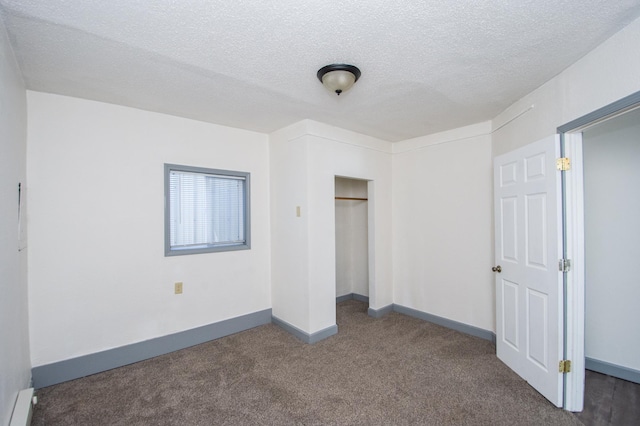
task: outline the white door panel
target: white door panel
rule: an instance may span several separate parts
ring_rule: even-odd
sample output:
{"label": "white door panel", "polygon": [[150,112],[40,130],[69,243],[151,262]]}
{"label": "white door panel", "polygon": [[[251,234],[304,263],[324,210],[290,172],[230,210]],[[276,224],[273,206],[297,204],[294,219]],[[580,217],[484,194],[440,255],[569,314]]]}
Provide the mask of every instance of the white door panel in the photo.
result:
{"label": "white door panel", "polygon": [[558,371],[558,364],[562,357],[562,274],[558,269],[558,261],[561,256],[561,200],[560,173],[556,170],[555,161],[559,154],[559,143],[554,136],[495,158],[494,173],[495,241],[496,265],[500,265],[502,272],[496,274],[497,356],[558,407],[562,405],[563,377]]}

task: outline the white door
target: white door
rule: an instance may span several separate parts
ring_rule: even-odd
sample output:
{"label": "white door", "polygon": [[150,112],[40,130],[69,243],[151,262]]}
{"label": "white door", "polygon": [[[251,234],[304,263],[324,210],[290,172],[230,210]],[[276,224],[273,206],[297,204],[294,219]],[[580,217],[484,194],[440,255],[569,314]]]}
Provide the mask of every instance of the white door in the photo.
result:
{"label": "white door", "polygon": [[496,300],[497,356],[539,392],[559,408],[563,402],[563,375],[559,373],[559,365],[563,352],[563,304],[562,275],[557,264],[562,256],[561,187],[560,172],[556,168],[556,160],[559,156],[560,147],[557,135],[545,139],[495,158],[494,167],[494,198],[496,271]]}

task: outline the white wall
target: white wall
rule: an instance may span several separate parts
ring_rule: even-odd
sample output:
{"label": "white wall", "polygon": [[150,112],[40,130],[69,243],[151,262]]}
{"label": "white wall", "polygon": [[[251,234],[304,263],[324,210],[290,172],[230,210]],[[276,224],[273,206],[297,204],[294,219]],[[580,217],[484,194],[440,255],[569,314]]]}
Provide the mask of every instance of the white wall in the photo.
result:
{"label": "white wall", "polygon": [[[339,176],[369,180],[369,234],[369,275],[374,284],[369,295],[371,308],[377,309],[392,304],[391,219],[391,180],[390,143],[320,123],[306,120],[271,135],[273,244],[272,249],[273,315],[311,334],[335,324],[336,277],[335,272],[335,176]],[[298,219],[295,214],[295,207],[300,205],[302,214]],[[308,310],[292,307],[295,304],[306,306]],[[292,179],[303,183],[293,185]]]}
{"label": "white wall", "polygon": [[585,353],[587,357],[640,371],[640,335],[638,329],[640,322],[640,310],[637,305],[640,300],[640,247],[638,240],[640,233],[640,198],[637,191],[640,185],[640,110],[636,110],[588,129],[583,134],[585,218],[586,290]]}
{"label": "white wall", "polygon": [[492,177],[490,123],[486,122],[447,132],[406,141],[395,144],[393,160],[394,303],[484,329],[495,331],[495,294],[491,270],[492,260]]}
{"label": "white wall", "polygon": [[[28,166],[30,216],[29,251],[29,288],[31,351],[33,365],[38,366],[178,332],[271,307],[270,288],[269,177],[268,142],[267,135],[108,104],[36,92],[27,92],[29,120],[28,129]],[[251,250],[169,257],[164,256],[163,163],[170,163],[251,172]],[[173,295],[175,281],[184,282],[184,295]]]}
{"label": "white wall", "polygon": [[[271,275],[272,313],[276,317],[302,330],[309,331],[309,267],[307,165],[307,145],[299,139],[306,131],[305,122],[301,122],[270,135],[271,201]],[[298,206],[301,214],[297,215]]]}
{"label": "white wall", "polygon": [[493,121],[493,156],[499,155],[556,133],[558,127],[608,104],[640,90],[640,30],[639,18],[542,86],[516,102],[496,117]]}
{"label": "white wall", "polygon": [[18,391],[28,387],[31,379],[28,328],[27,271],[27,249],[24,243],[19,246],[23,250],[19,252],[18,215],[18,183],[22,183],[23,189],[27,189],[26,172],[26,137],[27,121],[25,88],[3,24],[0,19],[0,236],[0,406],[0,425],[8,425]]}
{"label": "white wall", "polygon": [[[172,333],[271,307],[275,315],[312,334],[335,323],[335,175],[369,180],[369,276],[374,283],[369,300],[374,310],[394,302],[482,328],[495,330],[492,276],[491,157],[555,133],[556,127],[640,89],[640,23],[639,19],[540,88],[516,102],[493,120],[491,137],[486,123],[398,143],[392,149],[389,143],[307,120],[268,136],[139,110],[28,91],[28,112],[29,296],[32,364],[37,366]],[[252,250],[167,258],[163,256],[162,164],[167,162],[252,172]],[[28,374],[24,283],[26,272],[25,261],[7,243],[0,248],[2,266],[9,269],[6,282],[20,283],[4,292],[0,308],[19,326],[1,329],[2,344],[10,342],[17,352],[2,360],[2,405],[7,403]],[[3,152],[1,197],[14,199],[16,182],[24,178],[24,88],[16,75],[3,31],[1,72]],[[3,202],[2,226],[11,241],[18,210]],[[173,296],[173,282],[184,281],[185,294]],[[302,216],[296,217],[296,206],[301,206]]]}
{"label": "white wall", "polygon": [[558,127],[640,90],[640,31],[640,19],[637,19],[548,82],[516,102],[496,117],[493,121],[493,156],[499,155],[556,133]]}
{"label": "white wall", "polygon": [[[336,252],[336,296],[341,296],[353,293],[364,296],[368,296],[368,201],[356,200],[335,200]],[[367,181],[337,177],[335,181],[335,197],[368,198],[368,186]]]}

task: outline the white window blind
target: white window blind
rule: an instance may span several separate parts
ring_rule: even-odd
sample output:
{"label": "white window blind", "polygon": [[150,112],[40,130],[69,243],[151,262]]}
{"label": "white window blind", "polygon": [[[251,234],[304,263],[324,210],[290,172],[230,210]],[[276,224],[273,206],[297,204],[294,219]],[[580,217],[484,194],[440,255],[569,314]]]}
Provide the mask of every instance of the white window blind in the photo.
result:
{"label": "white window blind", "polygon": [[168,170],[168,214],[169,248],[171,252],[212,248],[221,248],[247,244],[245,225],[246,176],[227,175],[186,170]]}

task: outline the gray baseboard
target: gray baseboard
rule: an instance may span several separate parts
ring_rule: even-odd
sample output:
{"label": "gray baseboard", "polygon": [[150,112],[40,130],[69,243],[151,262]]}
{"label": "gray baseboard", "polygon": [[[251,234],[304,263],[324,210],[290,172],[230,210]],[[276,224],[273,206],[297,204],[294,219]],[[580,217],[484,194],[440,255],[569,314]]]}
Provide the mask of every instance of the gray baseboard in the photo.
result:
{"label": "gray baseboard", "polygon": [[365,303],[369,303],[369,298],[368,296],[364,296],[356,293],[352,293],[337,297],[336,298],[336,303],[340,303],[349,300],[357,300]]}
{"label": "gray baseboard", "polygon": [[400,305],[394,304],[392,309],[396,312],[417,318],[439,325],[467,334],[488,340],[495,344],[496,340],[496,336],[493,332],[470,325],[462,323],[452,320]]}
{"label": "gray baseboard", "polygon": [[32,375],[33,384],[36,389],[56,384],[105,371],[158,356],[250,329],[271,322],[272,309],[264,310],[185,331],[125,346],[32,368]]}
{"label": "gray baseboard", "polygon": [[280,327],[289,333],[306,343],[312,344],[327,338],[338,333],[338,328],[335,324],[331,326],[317,332],[310,334],[272,315],[272,323]]}
{"label": "gray baseboard", "polygon": [[376,309],[369,307],[368,310],[368,315],[374,318],[380,318],[385,315],[393,311],[394,309],[394,305],[392,304],[378,309]]}
{"label": "gray baseboard", "polygon": [[368,304],[369,302],[369,297],[367,296],[361,295],[356,293],[352,293],[354,301],[355,300],[360,301]]}
{"label": "gray baseboard", "polygon": [[[391,304],[378,309],[368,307],[368,315],[374,318],[380,318],[391,312],[396,312],[417,318],[443,326],[448,328],[491,341],[494,345],[496,342],[496,336],[494,332],[431,314],[396,304]],[[362,301],[368,303],[370,299],[366,296],[359,295],[354,293],[350,293],[336,298],[337,303],[353,299]]]}
{"label": "gray baseboard", "polygon": [[[338,328],[336,324],[311,334],[305,332],[292,325],[273,316],[271,308],[193,329],[125,346],[32,368],[32,385],[37,389],[98,373],[158,356],[250,329],[262,325],[274,323],[304,342],[313,344],[338,333]],[[414,317],[465,333],[495,342],[495,336],[493,332],[395,304],[392,304],[378,309],[368,308],[368,316],[379,318],[393,311]],[[640,384],[640,372],[600,361],[587,359],[587,368]],[[352,293],[341,297],[349,297],[343,300],[355,299],[368,303],[368,297]]]}
{"label": "gray baseboard", "polygon": [[353,293],[349,293],[351,294],[348,294],[336,297],[336,303],[339,303],[354,299],[353,298]]}
{"label": "gray baseboard", "polygon": [[597,372],[615,377],[632,382],[640,384],[640,371],[591,358],[585,357],[585,369],[591,370]]}

